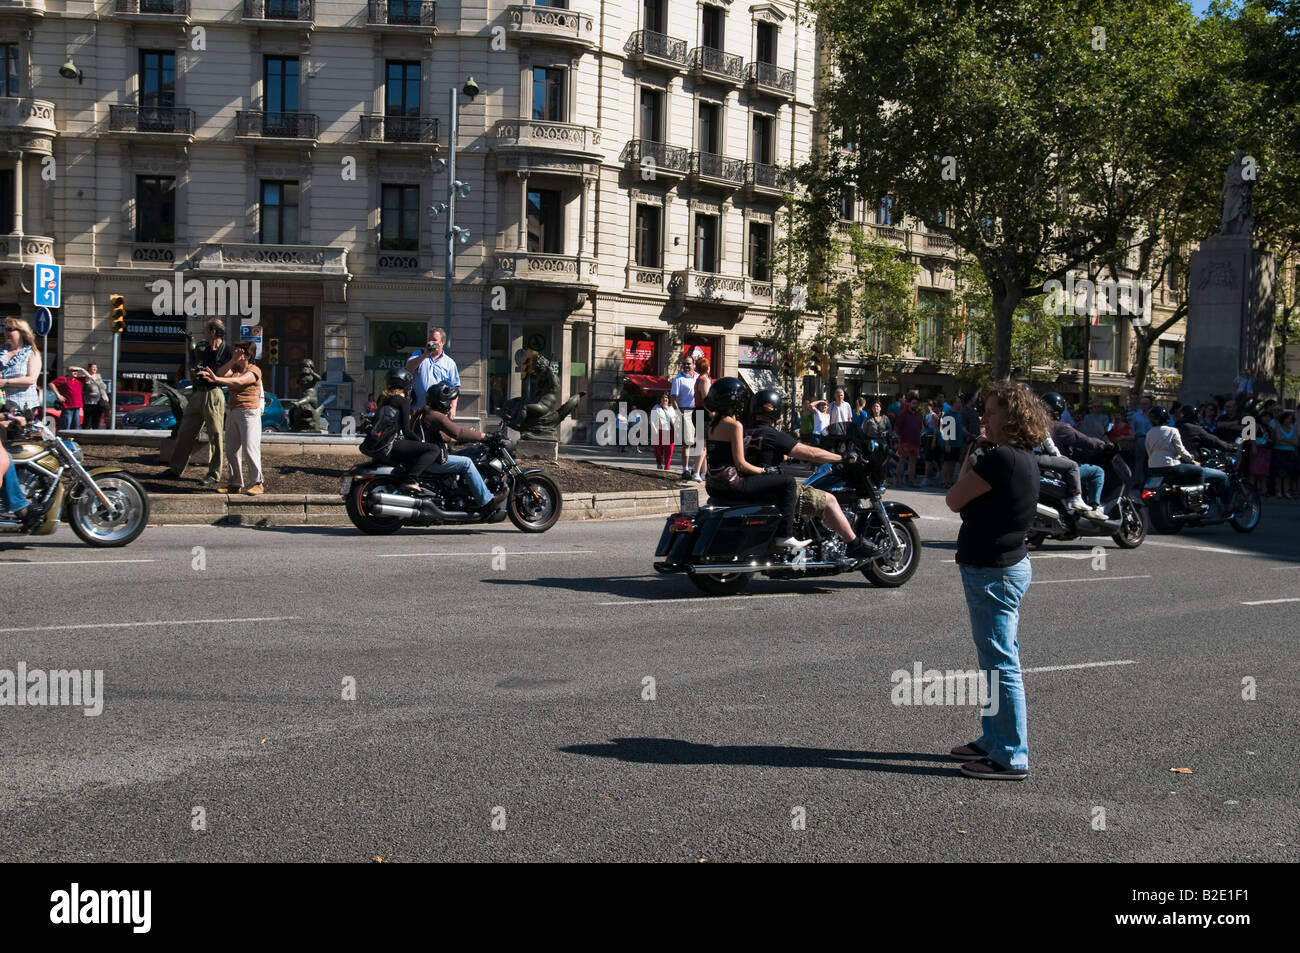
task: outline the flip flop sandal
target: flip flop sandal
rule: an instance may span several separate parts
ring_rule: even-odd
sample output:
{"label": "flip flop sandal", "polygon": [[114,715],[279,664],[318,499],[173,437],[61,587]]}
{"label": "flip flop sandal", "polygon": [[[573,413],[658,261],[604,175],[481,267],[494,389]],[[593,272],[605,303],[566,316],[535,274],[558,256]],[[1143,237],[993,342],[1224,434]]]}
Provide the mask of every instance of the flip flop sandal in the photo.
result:
{"label": "flip flop sandal", "polygon": [[974,743],[971,743],[950,749],[950,756],[958,760],[965,761],[970,761],[982,759],[987,757],[988,753],[984,751]]}
{"label": "flip flop sandal", "polygon": [[984,780],[997,780],[1022,781],[1028,777],[1028,769],[1015,769],[1001,766],[987,757],[976,761],[968,762],[960,767],[960,773],[968,777]]}

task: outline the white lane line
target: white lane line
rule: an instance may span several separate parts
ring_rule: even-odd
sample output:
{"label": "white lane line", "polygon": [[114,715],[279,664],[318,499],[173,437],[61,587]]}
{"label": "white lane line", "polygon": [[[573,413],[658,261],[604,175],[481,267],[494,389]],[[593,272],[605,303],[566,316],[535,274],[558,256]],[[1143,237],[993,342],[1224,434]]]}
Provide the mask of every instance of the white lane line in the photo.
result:
{"label": "white lane line", "polygon": [[1036,673],[1071,670],[1124,665],[1138,664],[1138,660],[1113,660],[1052,666],[1043,666],[1024,669],[1023,673]]}
{"label": "white lane line", "polygon": [[[1090,551],[1086,553],[1072,553],[1044,554],[1032,555],[1028,557],[1032,560],[1047,559],[1058,559],[1089,560],[1094,558],[1094,554]],[[956,563],[955,558],[949,558],[942,561],[946,563]]]}
{"label": "white lane line", "polygon": [[592,606],[633,606],[646,605],[675,606],[687,603],[714,603],[731,600],[752,600],[799,597],[805,593],[773,593],[775,594],[725,596],[713,597],[709,596],[673,599],[669,598],[654,600],[625,600],[591,603]]}
{"label": "white lane line", "polygon": [[1144,544],[1150,546],[1173,548],[1188,550],[1240,556],[1256,556],[1257,554],[1252,552],[1214,547],[1154,541],[1147,539]]}
{"label": "white lane line", "polygon": [[1298,565],[1294,565],[1275,567],[1271,567],[1271,571],[1298,570],[1300,570],[1300,564],[1296,564]]}
{"label": "white lane line", "polygon": [[10,633],[121,628],[214,624],[231,624],[297,620],[301,618],[296,616],[280,617],[232,618],[223,618],[134,622],[105,623],[27,627],[0,628],[0,633]]}
{"label": "white lane line", "polygon": [[378,554],[378,558],[433,557],[463,557],[467,556],[488,557],[504,555],[519,556],[542,555],[563,555],[592,554],[596,552],[591,550],[564,550],[562,551],[511,551],[489,552],[397,553]]}
{"label": "white lane line", "polygon": [[98,560],[67,560],[55,561],[51,560],[33,561],[11,560],[0,560],[0,565],[11,566],[69,565],[86,564],[133,563],[153,563],[155,559],[102,559]]}
{"label": "white lane line", "polygon": [[1142,575],[1110,576],[1103,573],[1099,573],[1095,576],[1077,579],[1049,580],[1033,580],[1030,585],[1045,584],[1070,583],[1104,581],[1114,581],[1152,578],[1152,575]]}
{"label": "white lane line", "polygon": [[934,516],[918,514],[919,519],[927,520],[940,521],[954,523],[959,523],[961,522],[960,518]]}
{"label": "white lane line", "polygon": [[1248,606],[1269,605],[1274,604],[1300,602],[1300,597],[1295,597],[1291,598],[1283,598],[1266,600],[1243,602],[1240,604]]}

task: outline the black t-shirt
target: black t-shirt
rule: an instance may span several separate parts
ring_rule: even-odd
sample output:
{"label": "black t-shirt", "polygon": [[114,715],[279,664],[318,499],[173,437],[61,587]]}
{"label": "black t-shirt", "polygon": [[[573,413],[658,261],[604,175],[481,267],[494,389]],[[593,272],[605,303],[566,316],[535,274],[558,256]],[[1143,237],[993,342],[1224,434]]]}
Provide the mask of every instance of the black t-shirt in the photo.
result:
{"label": "black t-shirt", "polygon": [[987,568],[1012,566],[1027,555],[1025,536],[1035,516],[1040,476],[1035,457],[1031,451],[1007,446],[999,446],[984,454],[973,466],[973,471],[991,486],[991,490],[970,501],[960,512],[962,523],[958,538],[956,562],[964,565]]}
{"label": "black t-shirt", "polygon": [[746,430],[744,437],[744,452],[746,461],[755,466],[762,467],[779,465],[798,441],[788,434],[782,432],[767,424],[759,424]]}
{"label": "black t-shirt", "polygon": [[[192,374],[202,367],[209,368],[215,373],[233,358],[233,349],[223,341],[219,348],[214,348],[206,341],[202,342],[195,348],[191,368]],[[193,389],[198,390],[206,390],[220,385],[207,383],[195,377],[193,381]]]}

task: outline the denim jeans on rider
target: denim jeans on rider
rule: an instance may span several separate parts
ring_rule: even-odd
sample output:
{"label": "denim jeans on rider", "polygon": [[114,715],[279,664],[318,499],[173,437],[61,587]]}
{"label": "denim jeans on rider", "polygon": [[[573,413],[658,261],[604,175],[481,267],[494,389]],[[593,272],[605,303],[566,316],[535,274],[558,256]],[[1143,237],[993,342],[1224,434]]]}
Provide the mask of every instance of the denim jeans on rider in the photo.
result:
{"label": "denim jeans on rider", "polygon": [[[0,507],[13,513],[25,508],[29,502],[23,493],[11,458],[9,458],[9,465],[4,474],[2,492],[0,492]],[[0,454],[8,452],[0,448]]]}
{"label": "denim jeans on rider", "polygon": [[1027,556],[1019,562],[1006,568],[985,568],[960,565],[962,578],[980,670],[984,672],[997,672],[997,707],[992,714],[981,715],[983,733],[975,743],[997,764],[1014,769],[1028,769],[1028,749],[1026,701],[1019,656],[1018,635],[1019,605],[1029,586],[1032,576],[1030,560]]}
{"label": "denim jeans on rider", "polygon": [[1083,496],[1088,503],[1095,506],[1100,503],[1105,477],[1103,469],[1099,466],[1093,464],[1079,463],[1080,478],[1083,486]]}
{"label": "denim jeans on rider", "polygon": [[1215,499],[1226,505],[1230,495],[1230,479],[1224,471],[1208,467],[1203,467],[1202,471],[1204,482],[1214,485]]}
{"label": "denim jeans on rider", "polygon": [[428,467],[424,472],[428,474],[440,474],[455,473],[461,475],[467,485],[475,497],[479,505],[485,504],[491,500],[492,496],[477,468],[469,457],[449,454],[444,464]]}

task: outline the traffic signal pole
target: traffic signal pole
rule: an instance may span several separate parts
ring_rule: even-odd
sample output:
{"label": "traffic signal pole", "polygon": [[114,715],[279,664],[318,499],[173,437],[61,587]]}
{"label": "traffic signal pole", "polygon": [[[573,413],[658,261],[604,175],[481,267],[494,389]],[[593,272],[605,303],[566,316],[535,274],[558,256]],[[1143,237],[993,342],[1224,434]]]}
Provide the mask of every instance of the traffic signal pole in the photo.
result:
{"label": "traffic signal pole", "polygon": [[116,396],[118,388],[119,345],[120,335],[114,332],[113,337],[112,368],[112,392],[109,397],[110,431],[116,431]]}

